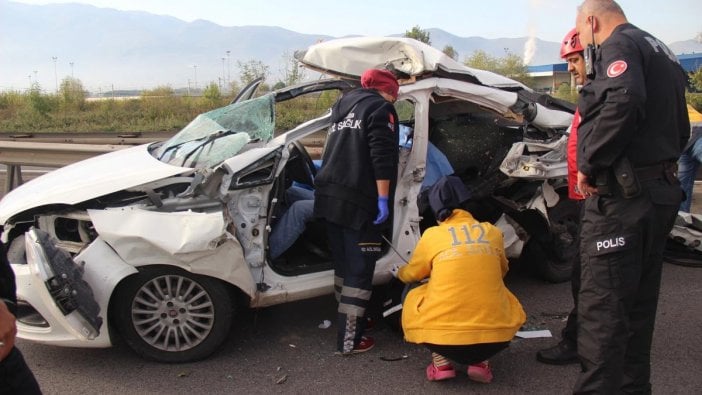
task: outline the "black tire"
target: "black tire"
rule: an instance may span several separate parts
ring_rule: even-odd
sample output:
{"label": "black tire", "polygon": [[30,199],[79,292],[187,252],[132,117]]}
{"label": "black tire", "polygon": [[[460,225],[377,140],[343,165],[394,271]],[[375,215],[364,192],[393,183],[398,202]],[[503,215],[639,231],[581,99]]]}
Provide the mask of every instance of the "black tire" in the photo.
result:
{"label": "black tire", "polygon": [[674,240],[669,238],[666,243],[666,247],[663,254],[663,258],[664,262],[670,263],[675,265],[691,267],[702,267],[702,253]]}
{"label": "black tire", "polygon": [[525,248],[525,254],[531,266],[542,279],[554,283],[558,283],[570,280],[573,266],[575,259],[579,259],[579,248],[577,244],[579,227],[579,207],[576,202],[563,197],[554,207],[549,210],[550,229],[547,235],[532,236]]}
{"label": "black tire", "polygon": [[[218,349],[230,333],[234,311],[234,304],[225,284],[215,279],[191,273],[175,267],[165,266],[147,266],[121,283],[114,295],[114,323],[125,341],[135,352],[145,358],[161,362],[172,363],[192,362],[206,358]],[[178,295],[174,300],[170,297],[169,292]]]}

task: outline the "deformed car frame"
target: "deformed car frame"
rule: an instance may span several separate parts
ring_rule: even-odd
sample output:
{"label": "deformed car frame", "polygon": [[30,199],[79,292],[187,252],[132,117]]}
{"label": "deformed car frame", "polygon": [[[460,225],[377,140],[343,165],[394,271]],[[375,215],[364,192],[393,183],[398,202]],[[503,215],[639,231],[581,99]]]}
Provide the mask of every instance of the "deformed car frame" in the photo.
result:
{"label": "deformed car frame", "polygon": [[[558,255],[572,250],[572,222],[577,216],[565,198],[565,141],[572,116],[572,106],[535,93],[516,81],[488,72],[465,67],[425,44],[406,38],[364,37],[319,43],[296,55],[302,64],[338,78],[309,82],[253,98],[254,86],[248,87],[232,104],[201,115],[170,140],[120,150],[62,168],[24,184],[0,200],[0,221],[3,225],[2,239],[10,246],[8,255],[17,276],[20,307],[18,318],[19,337],[62,346],[109,347],[118,332],[139,355],[164,362],[182,362],[203,359],[216,350],[228,334],[238,305],[261,307],[333,293],[332,259],[312,252],[327,247],[318,224],[311,223],[302,238],[280,259],[270,259],[267,240],[284,205],[285,191],[292,183],[313,185],[315,167],[303,141],[325,138],[330,121],[330,112],[279,130],[277,105],[312,94],[319,103],[327,92],[356,88],[363,69],[386,66],[404,77],[397,104],[402,123],[413,128],[413,144],[400,148],[400,162],[392,230],[376,269],[375,284],[390,280],[389,268],[410,256],[423,227],[417,201],[425,174],[429,140],[443,150],[454,168],[486,210],[479,214],[498,224],[504,233],[508,256],[515,259],[529,252],[544,276],[556,282],[568,278],[570,257]],[[74,264],[65,265],[67,252]]]}

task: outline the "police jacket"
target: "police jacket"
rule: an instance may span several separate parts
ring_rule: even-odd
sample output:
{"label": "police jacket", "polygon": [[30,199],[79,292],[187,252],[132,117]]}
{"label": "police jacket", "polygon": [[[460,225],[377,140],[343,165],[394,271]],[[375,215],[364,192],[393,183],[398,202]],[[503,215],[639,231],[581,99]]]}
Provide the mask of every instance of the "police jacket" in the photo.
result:
{"label": "police jacket", "polygon": [[0,296],[6,304],[10,312],[14,315],[16,315],[16,286],[14,273],[7,258],[4,245],[0,241]]}
{"label": "police jacket", "polygon": [[399,135],[396,111],[393,106],[374,90],[356,89],[343,95],[332,108],[332,122],[323,155],[322,165],[315,178],[315,217],[321,217],[331,222],[358,230],[377,216],[377,189],[376,180],[390,180],[390,208],[397,176]]}
{"label": "police jacket", "polygon": [[504,285],[503,278],[508,270],[508,262],[505,256],[502,234],[498,228],[487,222],[479,222],[467,211],[455,208],[450,216],[438,225],[427,229],[419,241],[408,264],[399,269],[397,278],[406,283],[417,282],[427,277],[429,281],[411,290],[403,301],[402,322],[405,339],[410,342],[444,345],[466,345],[510,341],[527,317],[519,301]]}
{"label": "police jacket", "polygon": [[668,161],[676,161],[688,140],[690,129],[685,100],[686,75],[674,54],[657,38],[629,23],[616,27],[610,37],[602,43],[596,53],[595,78],[588,81],[581,91],[578,106],[582,118],[578,133],[577,154],[578,170],[589,176],[595,176],[599,172],[610,168],[618,158],[627,157],[634,167],[641,167]]}

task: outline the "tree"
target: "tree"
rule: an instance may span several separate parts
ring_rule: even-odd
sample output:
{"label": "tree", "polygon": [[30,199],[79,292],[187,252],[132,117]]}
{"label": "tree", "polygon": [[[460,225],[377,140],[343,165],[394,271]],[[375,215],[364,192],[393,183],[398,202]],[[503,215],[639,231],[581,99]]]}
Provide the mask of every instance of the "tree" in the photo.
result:
{"label": "tree", "polygon": [[533,79],[528,74],[528,69],[521,56],[508,52],[505,58],[500,59],[500,64],[501,66],[498,73],[521,82],[526,85],[530,85],[533,84]]}
{"label": "tree", "polygon": [[504,58],[500,58],[494,57],[481,50],[476,50],[470,57],[466,58],[464,64],[470,67],[494,72],[496,73],[521,82],[527,86],[532,84],[532,79],[528,74],[528,70],[521,57],[515,54],[508,52]]}
{"label": "tree", "polygon": [[696,71],[689,74],[691,87],[692,86],[697,92],[702,92],[702,67],[701,67],[696,70]]}
{"label": "tree", "polygon": [[[282,56],[283,65],[282,74],[282,78],[283,86],[291,86],[297,84],[301,82],[305,79],[305,69],[301,67],[298,61],[289,52],[285,52]],[[278,84],[273,86],[275,90]]]}
{"label": "tree", "polygon": [[67,77],[62,80],[59,90],[59,95],[66,106],[73,108],[81,109],[84,108],[85,100],[87,93],[84,88],[81,81],[72,77]]}
{"label": "tree", "polygon": [[464,63],[467,66],[478,69],[492,71],[496,71],[499,67],[499,62],[497,58],[491,56],[486,52],[482,50],[477,50],[469,57],[467,57]]}
{"label": "tree", "polygon": [[262,61],[256,60],[250,60],[247,62],[237,61],[238,68],[240,69],[240,80],[243,86],[247,85],[257,78],[262,77],[265,81],[268,75],[269,71],[269,66],[265,65]]}
{"label": "tree", "polygon": [[48,113],[54,110],[59,106],[54,105],[57,101],[55,95],[53,100],[47,95],[41,94],[41,86],[36,82],[32,84],[29,94],[29,104],[31,109],[35,112],[39,114],[44,117],[48,115]]}
{"label": "tree", "polygon": [[405,32],[404,36],[408,38],[412,38],[416,40],[420,41],[426,44],[431,45],[430,37],[430,33],[425,30],[422,30],[417,24],[410,30]]}
{"label": "tree", "polygon": [[213,103],[219,102],[222,96],[221,91],[218,84],[214,82],[210,82],[203,91],[203,97]]}
{"label": "tree", "polygon": [[458,60],[458,56],[459,56],[458,52],[450,45],[446,45],[443,49],[442,52],[446,55],[455,60]]}
{"label": "tree", "polygon": [[140,93],[142,97],[171,97],[175,95],[173,88],[167,85],[161,85],[149,90],[144,90]]}

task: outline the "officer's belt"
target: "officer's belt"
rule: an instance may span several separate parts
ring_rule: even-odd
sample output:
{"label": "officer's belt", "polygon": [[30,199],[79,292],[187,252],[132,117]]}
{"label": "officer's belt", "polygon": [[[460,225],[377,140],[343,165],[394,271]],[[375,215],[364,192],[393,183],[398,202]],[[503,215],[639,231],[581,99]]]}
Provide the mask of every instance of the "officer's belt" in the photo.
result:
{"label": "officer's belt", "polygon": [[643,182],[653,180],[666,178],[670,178],[671,175],[676,177],[677,169],[677,163],[673,162],[661,162],[656,164],[642,167],[638,167],[634,168],[634,172],[635,172],[639,182]]}

